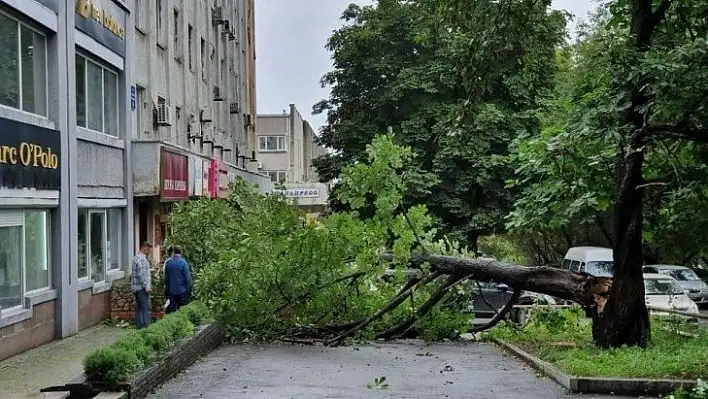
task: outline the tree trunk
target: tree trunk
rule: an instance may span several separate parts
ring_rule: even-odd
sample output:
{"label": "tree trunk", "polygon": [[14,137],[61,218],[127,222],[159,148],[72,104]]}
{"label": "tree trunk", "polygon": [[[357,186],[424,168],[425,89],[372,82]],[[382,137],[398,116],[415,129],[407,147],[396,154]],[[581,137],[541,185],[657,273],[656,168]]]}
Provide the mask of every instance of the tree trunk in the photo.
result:
{"label": "tree trunk", "polygon": [[[599,298],[606,297],[613,280],[607,278],[595,277],[585,274],[574,273],[563,269],[548,267],[528,267],[491,260],[467,258],[463,257],[425,254],[427,255],[414,255],[411,259],[409,265],[414,268],[420,268],[425,262],[429,263],[432,271],[442,274],[460,277],[470,276],[471,279],[482,281],[495,281],[507,284],[516,291],[523,290],[546,294],[575,302],[587,308],[602,306],[603,301]],[[385,254],[381,257],[387,260],[394,260],[393,254]]]}
{"label": "tree trunk", "polygon": [[615,268],[614,277],[606,305],[598,304],[594,319],[593,338],[596,344],[602,347],[619,347],[625,345],[646,347],[650,338],[650,329],[648,312],[645,303],[644,287],[642,269],[643,264],[642,249],[643,189],[637,188],[642,182],[642,167],[644,155],[641,151],[636,151],[618,161],[617,181],[618,191],[615,206],[615,245],[613,255]]}
{"label": "tree trunk", "polygon": [[[636,81],[615,88],[627,92],[632,106],[622,114],[622,122],[630,129],[620,144],[616,166],[616,200],[614,210],[614,248],[613,252],[615,271],[612,286],[606,304],[598,306],[594,317],[593,338],[600,347],[619,347],[624,345],[645,347],[650,341],[650,330],[649,317],[644,298],[642,237],[643,217],[643,190],[640,186],[644,183],[642,172],[646,139],[643,129],[647,121],[647,109],[650,99],[643,91],[647,80],[641,77]],[[672,3],[668,0],[662,0],[655,11],[652,0],[630,0],[630,32],[634,41],[634,48],[640,54],[649,50],[653,33]],[[622,74],[623,66],[619,63],[617,71]]]}

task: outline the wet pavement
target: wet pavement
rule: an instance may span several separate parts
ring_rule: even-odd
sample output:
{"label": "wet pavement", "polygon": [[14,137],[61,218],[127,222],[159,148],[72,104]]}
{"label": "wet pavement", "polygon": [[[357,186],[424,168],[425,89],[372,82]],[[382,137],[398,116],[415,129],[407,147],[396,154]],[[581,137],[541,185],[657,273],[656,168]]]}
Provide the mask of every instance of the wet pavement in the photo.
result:
{"label": "wet pavement", "polygon": [[[279,345],[257,346],[253,345],[225,346],[219,348],[149,396],[154,399],[203,398],[428,398],[509,398],[542,399],[579,397],[588,398],[620,398],[616,396],[567,395],[563,388],[546,378],[542,378],[515,358],[504,355],[494,345],[478,343],[461,344],[453,343],[426,345],[418,341],[395,343],[378,343],[362,346],[327,348],[319,346]],[[385,385],[372,385],[375,379],[386,376]]]}
{"label": "wet pavement", "polygon": [[81,331],[72,337],[61,340],[57,340],[0,362],[0,399],[21,398],[39,398],[43,397],[39,392],[42,388],[65,384],[83,374],[83,360],[94,348],[108,346],[126,333],[126,329],[101,325]]}

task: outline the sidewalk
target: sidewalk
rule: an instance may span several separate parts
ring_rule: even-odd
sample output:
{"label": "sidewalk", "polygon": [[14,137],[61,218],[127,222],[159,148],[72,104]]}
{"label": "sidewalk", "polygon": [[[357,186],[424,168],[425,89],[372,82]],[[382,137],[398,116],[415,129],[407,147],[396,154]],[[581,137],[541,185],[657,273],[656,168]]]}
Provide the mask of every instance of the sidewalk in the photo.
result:
{"label": "sidewalk", "polygon": [[104,347],[110,344],[129,331],[128,329],[100,325],[82,331],[75,335],[66,339],[54,341],[0,362],[0,399],[29,398],[41,398],[40,389],[52,386],[65,384],[83,374],[83,358],[96,347]]}

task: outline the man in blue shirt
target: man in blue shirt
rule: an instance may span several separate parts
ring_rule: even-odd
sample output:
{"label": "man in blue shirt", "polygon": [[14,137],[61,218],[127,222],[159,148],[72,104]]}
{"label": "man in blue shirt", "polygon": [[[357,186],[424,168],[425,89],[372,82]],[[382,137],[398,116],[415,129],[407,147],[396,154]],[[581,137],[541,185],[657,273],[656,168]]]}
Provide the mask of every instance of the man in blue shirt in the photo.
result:
{"label": "man in blue shirt", "polygon": [[191,298],[192,284],[191,275],[188,264],[182,256],[182,247],[178,245],[172,246],[172,256],[165,264],[164,280],[165,284],[165,294],[169,302],[166,313],[171,313],[190,302]]}

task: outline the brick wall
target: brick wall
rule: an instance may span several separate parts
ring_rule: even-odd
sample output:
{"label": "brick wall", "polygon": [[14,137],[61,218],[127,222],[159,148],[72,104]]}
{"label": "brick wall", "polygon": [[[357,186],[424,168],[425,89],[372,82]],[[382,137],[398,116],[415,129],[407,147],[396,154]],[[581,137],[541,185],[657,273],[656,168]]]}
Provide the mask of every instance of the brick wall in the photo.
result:
{"label": "brick wall", "polygon": [[17,354],[51,341],[55,339],[55,327],[54,312],[55,300],[44,302],[33,307],[33,317],[18,323],[0,328],[0,361]]}
{"label": "brick wall", "polygon": [[93,294],[92,289],[87,289],[79,292],[78,302],[79,304],[79,329],[81,330],[95,325],[110,317],[110,291],[97,294]]}
{"label": "brick wall", "polygon": [[163,383],[176,375],[195,361],[200,357],[208,353],[221,344],[224,338],[224,332],[222,328],[216,324],[212,324],[199,329],[195,335],[189,338],[183,340],[174,347],[166,357],[150,368],[139,374],[134,378],[130,385],[129,398],[135,398],[144,397]]}
{"label": "brick wall", "polygon": [[[126,320],[130,321],[134,320],[135,308],[135,299],[134,294],[130,289],[129,283],[114,283],[110,293],[110,318],[116,320]],[[160,319],[164,314],[163,306],[165,302],[164,294],[154,286],[154,290],[151,294],[152,315],[153,319]]]}

